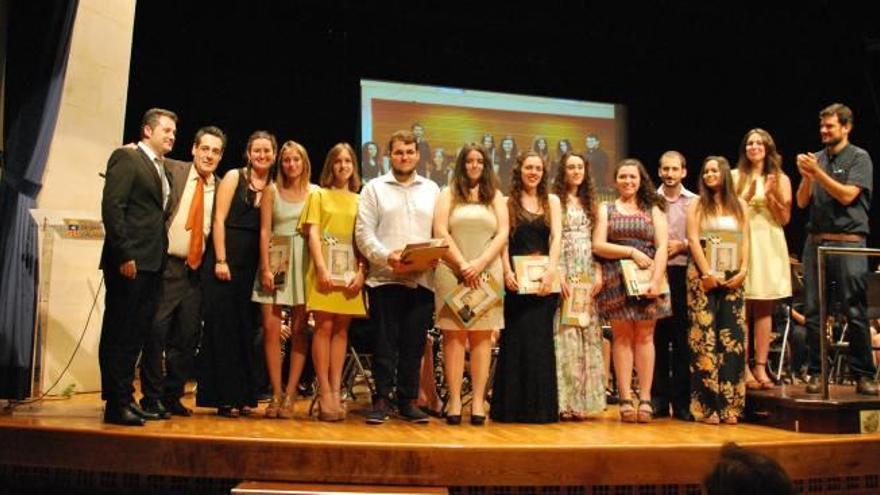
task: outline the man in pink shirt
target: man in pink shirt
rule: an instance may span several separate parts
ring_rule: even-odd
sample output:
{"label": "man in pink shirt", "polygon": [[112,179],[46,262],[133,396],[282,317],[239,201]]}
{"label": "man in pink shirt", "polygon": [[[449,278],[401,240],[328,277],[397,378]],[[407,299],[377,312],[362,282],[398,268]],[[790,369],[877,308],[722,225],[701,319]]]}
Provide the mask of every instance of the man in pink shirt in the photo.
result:
{"label": "man in pink shirt", "polygon": [[658,321],[654,335],[656,358],[653,384],[651,393],[657,418],[669,416],[671,405],[673,417],[684,420],[690,420],[690,375],[689,371],[690,357],[687,338],[690,325],[687,311],[686,288],[686,272],[689,254],[686,233],[686,212],[689,202],[697,196],[683,186],[682,181],[686,176],[686,161],[683,155],[676,151],[667,151],[660,158],[659,173],[662,183],[657,192],[667,200],[668,248],[667,274],[670,286],[673,315]]}

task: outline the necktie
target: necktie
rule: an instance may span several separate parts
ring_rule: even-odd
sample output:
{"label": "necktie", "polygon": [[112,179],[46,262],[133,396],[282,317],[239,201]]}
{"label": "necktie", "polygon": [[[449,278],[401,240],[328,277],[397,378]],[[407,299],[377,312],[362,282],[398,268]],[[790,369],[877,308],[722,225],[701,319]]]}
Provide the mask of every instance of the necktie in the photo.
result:
{"label": "necktie", "polygon": [[194,270],[200,266],[203,256],[204,234],[204,179],[199,175],[193,195],[185,227],[190,233],[189,251],[187,258],[187,265]]}

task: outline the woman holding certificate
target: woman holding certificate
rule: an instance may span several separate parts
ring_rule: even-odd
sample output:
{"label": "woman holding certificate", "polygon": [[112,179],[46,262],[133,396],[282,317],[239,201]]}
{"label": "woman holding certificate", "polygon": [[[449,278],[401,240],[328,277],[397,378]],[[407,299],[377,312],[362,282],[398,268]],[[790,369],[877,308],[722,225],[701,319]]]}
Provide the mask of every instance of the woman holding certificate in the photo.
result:
{"label": "woman holding certificate", "polygon": [[319,419],[323,421],[340,421],[346,417],[341,401],[341,374],[347,350],[347,332],[351,317],[362,317],[366,315],[362,292],[365,274],[363,262],[358,259],[353,244],[353,234],[358,205],[358,191],[360,186],[354,150],[348,143],[338,143],[328,153],[320,178],[320,188],[309,194],[305,211],[300,218],[299,229],[306,234],[311,260],[306,277],[306,310],[314,312],[315,326],[312,347],[312,355],[319,388]]}
{"label": "woman holding certificate", "polygon": [[602,333],[595,310],[593,298],[602,287],[602,274],[598,264],[593,262],[591,237],[596,215],[595,189],[586,159],[581,153],[567,152],[561,158],[554,184],[554,189],[562,204],[562,245],[561,254],[563,303],[560,318],[555,320],[554,338],[555,342],[560,420],[580,420],[603,411],[605,407],[605,388],[604,365],[602,353]]}
{"label": "woman holding certificate", "polygon": [[507,292],[504,302],[504,328],[499,342],[500,348],[493,390],[490,414],[493,420],[505,422],[545,423],[558,421],[558,404],[555,354],[553,336],[553,320],[558,303],[559,265],[561,242],[561,208],[559,198],[548,192],[545,164],[537,153],[529,151],[519,155],[513,170],[510,195],[507,202],[511,227],[508,245],[502,258],[505,284]]}
{"label": "woman holding certificate", "polygon": [[277,146],[276,137],[265,131],[255,131],[248,140],[245,156],[248,162],[244,168],[227,171],[216,192],[211,245],[207,252],[203,266],[204,322],[203,333],[198,359],[198,380],[197,407],[218,407],[218,414],[225,417],[247,416],[257,404],[253,364],[253,344],[255,337],[255,308],[251,296],[259,258],[260,206],[267,186],[270,182],[270,169],[275,161]]}
{"label": "woman holding certificate", "polygon": [[[666,201],[656,191],[642,163],[635,159],[626,159],[617,164],[614,173],[615,185],[620,197],[599,207],[593,238],[593,252],[604,259],[602,265],[604,288],[598,297],[598,305],[604,317],[610,321],[614,336],[612,352],[620,397],[620,417],[623,422],[651,422],[654,413],[650,395],[653,378],[654,358],[653,334],[656,320],[671,315],[668,285],[664,286],[666,277],[667,243]],[[637,295],[628,295],[635,280],[624,278],[623,267],[634,263],[645,280]],[[638,407],[633,403],[631,386],[633,365],[638,373],[639,393]]]}
{"label": "woman holding certificate", "polygon": [[767,374],[767,361],[771,339],[772,313],[776,300],[789,297],[792,293],[789,254],[783,228],[790,220],[792,197],[791,181],[781,168],[782,159],[770,134],[763,129],[755,128],[747,132],[741,143],[737,167],[732,174],[737,195],[747,202],[751,239],[751,248],[756,256],[750,256],[749,274],[746,278],[744,286],[748,317],[753,323],[754,351],[754,373],[746,367],[746,386],[751,389],[769,389],[775,385]]}
{"label": "woman holding certificate", "polygon": [[[504,279],[500,254],[508,240],[509,230],[508,213],[505,198],[496,187],[497,179],[487,152],[478,144],[472,143],[463,147],[458,156],[450,185],[441,191],[434,213],[434,236],[445,239],[449,247],[435,274],[435,306],[437,313],[435,327],[443,331],[445,375],[449,389],[446,407],[447,424],[460,425],[462,408],[461,391],[466,346],[470,351],[470,373],[472,381],[471,424],[483,425],[486,417],[484,402],[486,385],[491,358],[492,331],[504,327],[503,307],[499,292]],[[459,292],[463,303],[458,305],[455,298]],[[461,292],[470,289],[474,293]]]}
{"label": "woman holding certificate", "polygon": [[745,333],[746,329],[743,298],[743,284],[748,273],[750,228],[746,202],[736,196],[728,162],[724,157],[709,156],[703,163],[698,199],[690,202],[687,212],[687,235],[692,257],[687,273],[688,306],[691,325],[688,338],[691,354],[691,412],[697,420],[710,424],[736,424],[744,408]]}
{"label": "woman holding certificate", "polygon": [[[287,141],[281,147],[275,173],[276,179],[264,192],[260,210],[260,269],[256,277],[252,300],[262,304],[264,335],[263,343],[267,368],[274,396],[264,412],[267,418],[292,418],[296,388],[305,363],[308,341],[305,331],[305,272],[309,263],[303,235],[296,231],[308,192],[316,187],[308,183],[311,169],[308,154],[303,146],[293,141]],[[281,306],[291,307],[291,356],[287,387],[282,391],[281,368],[282,364],[281,345]]]}

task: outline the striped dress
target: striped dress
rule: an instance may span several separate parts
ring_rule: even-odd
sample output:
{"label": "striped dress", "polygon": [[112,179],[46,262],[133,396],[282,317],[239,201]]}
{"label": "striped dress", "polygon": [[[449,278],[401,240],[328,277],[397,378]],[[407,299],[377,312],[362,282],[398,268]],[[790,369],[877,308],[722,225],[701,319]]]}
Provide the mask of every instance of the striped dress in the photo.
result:
{"label": "striped dress", "polygon": [[[602,261],[604,287],[598,296],[599,315],[606,320],[652,320],[664,318],[671,315],[670,297],[666,295],[653,299],[627,297],[623,281],[619,260],[609,260],[596,257]],[[612,243],[632,247],[653,258],[656,251],[654,244],[654,227],[651,213],[640,210],[634,214],[628,214],[618,211],[614,201],[605,204],[608,219],[607,240]]]}

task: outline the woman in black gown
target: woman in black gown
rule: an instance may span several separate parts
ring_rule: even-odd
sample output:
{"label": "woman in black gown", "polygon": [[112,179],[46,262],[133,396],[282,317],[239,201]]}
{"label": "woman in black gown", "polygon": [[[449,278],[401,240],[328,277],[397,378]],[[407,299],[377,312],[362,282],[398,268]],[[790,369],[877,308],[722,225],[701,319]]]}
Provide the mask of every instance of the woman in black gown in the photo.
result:
{"label": "woman in black gown", "polygon": [[220,416],[248,415],[257,404],[254,371],[255,341],[258,326],[256,306],[250,300],[259,259],[260,202],[263,190],[270,181],[270,172],[277,150],[277,142],[273,135],[264,131],[256,131],[250,136],[246,150],[247,164],[244,168],[231,170],[223,178],[216,191],[212,238],[203,266],[204,329],[198,360],[198,388],[196,405],[202,407],[216,407]]}
{"label": "woman in black gown", "polygon": [[[558,293],[552,293],[554,281],[558,279],[558,268],[561,245],[561,206],[558,196],[548,193],[545,163],[538,153],[530,151],[519,156],[514,167],[508,204],[510,220],[510,235],[503,261],[505,284],[507,291],[504,302],[504,319],[506,326],[501,334],[500,348],[489,416],[497,422],[549,423],[558,421],[558,404],[555,353],[553,334],[553,320],[558,302]],[[549,256],[549,264],[540,279],[540,288],[538,294],[522,295],[517,293],[518,286],[513,257],[522,255],[538,255]]]}

